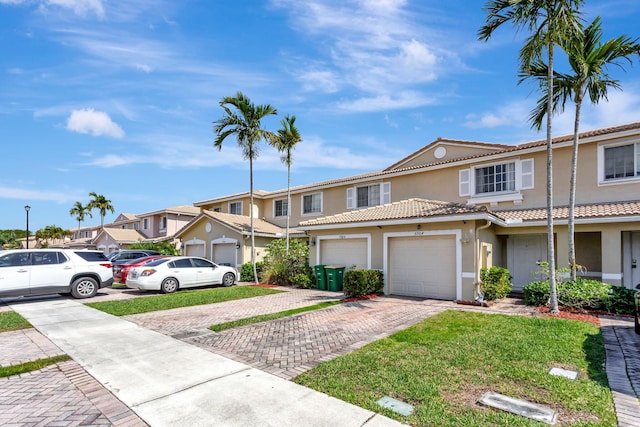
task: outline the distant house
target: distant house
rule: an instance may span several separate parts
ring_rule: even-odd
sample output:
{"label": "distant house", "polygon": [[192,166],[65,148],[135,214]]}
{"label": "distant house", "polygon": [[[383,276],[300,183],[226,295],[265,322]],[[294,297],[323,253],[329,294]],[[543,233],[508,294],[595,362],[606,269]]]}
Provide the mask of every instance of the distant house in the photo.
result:
{"label": "distant house", "polygon": [[[547,259],[546,212],[546,143],[542,140],[510,145],[439,138],[383,170],[327,181],[292,187],[290,204],[285,190],[255,192],[254,206],[249,206],[249,193],[242,193],[200,201],[193,204],[204,211],[176,235],[184,242],[184,252],[232,262],[232,245],[237,247],[238,264],[247,261],[246,227],[251,214],[256,221],[257,250],[262,257],[267,242],[283,236],[288,213],[295,236],[306,236],[310,244],[310,263],[342,265],[383,270],[385,280],[384,293],[428,298],[473,299],[481,268],[495,265],[509,268],[516,291],[537,278],[538,262]],[[580,139],[575,238],[578,263],[586,267],[585,276],[632,288],[640,282],[640,268],[636,268],[640,245],[640,122],[583,132]],[[567,214],[572,135],[554,138],[554,186],[555,254],[558,267],[568,267]]]}

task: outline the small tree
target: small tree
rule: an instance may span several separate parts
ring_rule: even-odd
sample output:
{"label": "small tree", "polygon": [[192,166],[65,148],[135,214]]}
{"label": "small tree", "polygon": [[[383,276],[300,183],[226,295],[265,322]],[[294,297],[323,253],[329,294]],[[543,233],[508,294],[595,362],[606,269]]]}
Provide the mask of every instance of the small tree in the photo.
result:
{"label": "small tree", "polygon": [[310,278],[309,284],[312,280],[311,268],[308,263],[309,249],[307,242],[300,239],[291,239],[289,243],[289,250],[287,254],[286,239],[277,239],[270,242],[266,249],[266,255],[264,259],[264,266],[262,274],[262,281],[266,283],[289,285],[295,284],[302,285],[307,282],[296,276],[305,275]]}
{"label": "small tree", "polygon": [[134,249],[153,250],[158,252],[163,255],[167,255],[171,256],[180,255],[180,251],[169,241],[153,242],[141,242],[141,241],[131,245],[129,248]]}

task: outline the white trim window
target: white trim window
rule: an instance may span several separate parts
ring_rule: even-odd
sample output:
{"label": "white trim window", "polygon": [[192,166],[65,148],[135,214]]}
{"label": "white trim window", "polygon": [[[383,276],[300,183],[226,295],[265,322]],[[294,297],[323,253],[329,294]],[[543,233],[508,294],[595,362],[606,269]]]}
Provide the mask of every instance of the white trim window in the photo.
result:
{"label": "white trim window", "polygon": [[242,215],[242,203],[243,202],[240,201],[236,202],[230,202],[228,206],[230,215],[231,214],[238,215]]}
{"label": "white trim window", "polygon": [[286,217],[288,214],[288,203],[287,199],[281,199],[279,200],[274,200],[273,205],[274,218],[275,217]]}
{"label": "white trim window", "polygon": [[162,230],[166,230],[167,226],[167,218],[168,217],[165,216],[161,217],[160,228]]}
{"label": "white trim window", "polygon": [[347,188],[347,209],[357,209],[371,207],[390,203],[390,182],[384,182],[382,183],[372,184]]}
{"label": "white trim window", "polygon": [[460,197],[470,196],[469,203],[496,203],[502,201],[512,201],[518,205],[522,200],[521,190],[534,188],[534,159],[517,159],[511,161],[474,166],[468,169],[459,170],[459,193]]}
{"label": "white trim window", "polygon": [[603,159],[602,166],[602,181],[610,181],[634,179],[640,178],[640,142],[619,145],[602,146],[602,155]]}
{"label": "white trim window", "polygon": [[305,215],[321,213],[322,211],[322,194],[321,192],[315,193],[302,196],[302,214]]}
{"label": "white trim window", "polygon": [[135,230],[139,230],[139,223],[137,222],[136,221],[133,225],[133,229]]}
{"label": "white trim window", "polygon": [[148,230],[149,228],[149,218],[144,218],[143,221],[143,230]]}
{"label": "white trim window", "polygon": [[212,211],[215,212],[221,212],[221,208],[220,207],[216,207],[215,209],[214,207]]}

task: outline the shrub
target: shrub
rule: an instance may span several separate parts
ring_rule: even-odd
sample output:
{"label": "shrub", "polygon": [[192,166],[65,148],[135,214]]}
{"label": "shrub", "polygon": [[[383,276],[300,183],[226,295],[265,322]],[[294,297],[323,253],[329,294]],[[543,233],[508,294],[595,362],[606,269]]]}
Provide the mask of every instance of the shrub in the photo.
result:
{"label": "shrub", "polygon": [[480,289],[484,295],[484,299],[488,301],[504,298],[511,292],[512,286],[510,281],[511,277],[508,269],[500,267],[494,266],[488,269],[483,267],[480,271],[480,276],[481,282]]}
{"label": "shrub", "polygon": [[300,273],[296,275],[291,279],[292,284],[301,288],[306,288],[304,289],[312,288],[315,284],[313,278],[308,274],[302,273]]}
{"label": "shrub", "polygon": [[[241,266],[240,277],[240,281],[249,282],[254,282],[254,275],[252,263],[248,262]],[[256,264],[256,268],[259,278],[261,274],[264,266],[264,262],[258,261]]]}
{"label": "shrub", "polygon": [[135,243],[130,246],[130,250],[131,249],[154,250],[158,252],[163,255],[175,256],[181,254],[180,250],[177,249],[174,244],[168,241],[156,242],[142,242],[138,241],[140,242]]}
{"label": "shrub", "polygon": [[354,297],[375,294],[381,294],[384,286],[383,276],[382,272],[375,270],[349,270],[344,273],[343,282],[343,288],[346,295],[350,297]]}
{"label": "shrub", "polygon": [[602,307],[605,302],[609,299],[609,293],[611,285],[606,284],[599,281],[578,277],[575,282],[571,281],[563,282],[558,283],[557,287],[558,299],[558,303],[563,306],[579,309],[596,309]]}
{"label": "shrub", "polygon": [[529,306],[542,306],[548,304],[550,296],[550,286],[548,281],[535,281],[526,285],[523,289],[524,299],[524,303]]}
{"label": "shrub", "polygon": [[288,254],[286,248],[286,239],[276,239],[269,243],[266,248],[266,255],[264,259],[264,267],[261,275],[261,279],[264,283],[268,283],[284,285],[298,285],[297,281],[299,280],[306,285],[306,281],[298,277],[300,274],[310,276],[311,272],[308,262],[309,251],[308,244],[305,240],[297,239],[290,239]]}
{"label": "shrub", "polygon": [[611,286],[609,293],[609,298],[604,303],[602,307],[605,310],[612,313],[621,314],[634,314],[634,298],[635,290],[626,288],[622,286]]}

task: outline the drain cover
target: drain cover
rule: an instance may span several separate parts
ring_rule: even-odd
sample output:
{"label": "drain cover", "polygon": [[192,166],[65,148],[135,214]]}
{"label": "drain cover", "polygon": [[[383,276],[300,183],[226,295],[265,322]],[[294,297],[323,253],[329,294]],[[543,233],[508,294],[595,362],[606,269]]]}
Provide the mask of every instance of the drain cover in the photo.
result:
{"label": "drain cover", "polygon": [[376,402],[381,406],[390,409],[395,412],[405,416],[409,416],[413,413],[414,407],[411,405],[388,396],[385,396]]}
{"label": "drain cover", "polygon": [[552,425],[556,423],[557,419],[557,414],[552,409],[538,405],[522,400],[491,392],[486,392],[479,401],[482,404],[535,420],[540,421]]}

